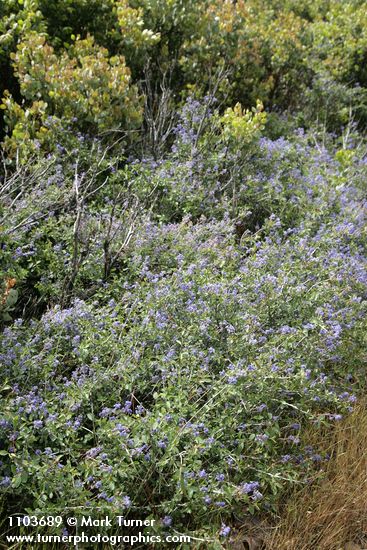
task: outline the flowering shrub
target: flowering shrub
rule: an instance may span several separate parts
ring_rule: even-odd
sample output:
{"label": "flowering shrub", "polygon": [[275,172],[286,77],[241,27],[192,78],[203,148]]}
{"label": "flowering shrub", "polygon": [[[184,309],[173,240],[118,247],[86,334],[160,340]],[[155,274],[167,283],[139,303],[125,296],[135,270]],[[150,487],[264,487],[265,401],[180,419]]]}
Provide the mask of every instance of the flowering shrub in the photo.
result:
{"label": "flowering shrub", "polygon": [[329,456],[307,441],[310,427],[317,435],[349,413],[365,388],[366,263],[365,186],[367,171],[364,134],[365,98],[363,7],[360,2],[271,1],[267,2],[122,0],[7,1],[0,15],[0,68],[4,70],[6,85],[1,91],[3,153],[0,178],[0,499],[6,517],[14,513],[116,515],[157,520],[151,532],[174,531],[194,535],[197,548],[223,548],[245,516],[277,513],[281,499],[294,484],[308,484],[321,475]]}
{"label": "flowering shrub", "polygon": [[[363,386],[363,347],[366,277],[363,255],[366,242],[361,187],[367,164],[357,151],[315,147],[301,130],[288,140],[259,137],[257,120],[262,111],[243,116],[238,106],[221,117],[214,108],[191,99],[181,112],[171,153],[162,161],[129,162],[123,168],[97,148],[94,154],[97,171],[84,175],[78,169],[85,162],[61,151],[48,164],[46,181],[41,163],[34,175],[32,190],[14,201],[10,196],[4,201],[8,255],[23,277],[16,285],[38,289],[43,307],[22,303],[31,319],[16,318],[4,328],[0,346],[2,403],[1,410],[1,486],[5,501],[38,514],[42,510],[62,515],[79,509],[160,519],[159,529],[176,528],[213,542],[229,535],[233,516],[276,509],[279,496],[291,482],[306,482],[327,457],[305,443],[304,432],[310,424],[335,423],[352,408],[359,387]],[[75,201],[85,196],[80,217],[77,272],[69,288],[75,257]],[[34,197],[41,194],[44,213],[53,209],[53,216],[34,212]],[[105,272],[107,242],[113,234],[107,253],[117,261]],[[75,173],[80,175],[75,196]],[[16,239],[10,228],[19,226]]]}

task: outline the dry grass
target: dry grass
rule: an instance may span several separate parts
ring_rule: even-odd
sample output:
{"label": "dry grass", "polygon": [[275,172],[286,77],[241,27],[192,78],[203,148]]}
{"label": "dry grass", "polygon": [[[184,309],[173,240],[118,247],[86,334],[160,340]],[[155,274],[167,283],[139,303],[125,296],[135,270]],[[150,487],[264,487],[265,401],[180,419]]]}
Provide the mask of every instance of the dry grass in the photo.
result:
{"label": "dry grass", "polygon": [[[340,550],[356,548],[367,549],[367,407],[360,405],[352,414],[338,425],[332,433],[325,434],[325,445],[331,455],[325,474],[320,482],[293,495],[289,501],[279,524],[272,533],[267,535],[266,548],[270,550]],[[320,431],[317,436],[320,441]],[[311,438],[317,434],[311,434]]]}

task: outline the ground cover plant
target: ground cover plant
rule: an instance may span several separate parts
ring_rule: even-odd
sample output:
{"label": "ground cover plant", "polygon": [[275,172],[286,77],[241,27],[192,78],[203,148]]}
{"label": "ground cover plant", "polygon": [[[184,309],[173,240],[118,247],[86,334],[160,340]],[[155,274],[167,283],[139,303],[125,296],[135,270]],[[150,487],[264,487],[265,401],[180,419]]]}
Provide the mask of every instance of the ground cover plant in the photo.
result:
{"label": "ground cover plant", "polygon": [[[323,442],[352,414],[365,390],[366,246],[365,216],[367,161],[365,146],[366,51],[364,2],[268,2],[264,10],[259,2],[173,1],[5,1],[0,9],[0,62],[5,79],[2,103],[2,161],[0,187],[0,486],[4,535],[8,533],[7,517],[12,514],[121,516],[157,520],[152,532],[191,535],[191,548],[227,548],[249,518],[276,517],[291,490],[317,485],[334,456]],[[284,545],[283,531],[269,539],[269,548]],[[324,536],[334,544],[344,544],[344,539]]]}

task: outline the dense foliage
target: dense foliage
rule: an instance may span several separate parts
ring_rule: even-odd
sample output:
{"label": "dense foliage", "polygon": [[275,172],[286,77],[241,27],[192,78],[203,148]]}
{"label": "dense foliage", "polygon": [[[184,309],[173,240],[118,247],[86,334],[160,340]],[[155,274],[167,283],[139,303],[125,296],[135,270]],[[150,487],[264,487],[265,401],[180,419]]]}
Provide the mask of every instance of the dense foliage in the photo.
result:
{"label": "dense foliage", "polygon": [[0,63],[3,73],[3,163],[0,185],[0,393],[0,484],[5,516],[24,511],[65,515],[81,510],[158,520],[157,530],[173,529],[197,537],[197,548],[220,548],[233,527],[249,514],[277,511],[280,498],[293,483],[309,483],[328,458],[307,444],[307,430],[337,423],[365,389],[366,231],[365,217],[367,164],[365,149],[367,26],[365,3],[358,0],[302,2],[283,0],[237,2],[210,0],[66,0],[5,0],[0,7]]}

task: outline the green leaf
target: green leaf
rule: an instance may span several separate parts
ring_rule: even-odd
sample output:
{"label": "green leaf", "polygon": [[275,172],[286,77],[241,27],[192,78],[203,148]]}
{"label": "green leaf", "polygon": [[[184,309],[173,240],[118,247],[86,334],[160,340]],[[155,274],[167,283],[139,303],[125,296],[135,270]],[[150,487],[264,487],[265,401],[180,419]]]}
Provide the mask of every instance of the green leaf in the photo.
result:
{"label": "green leaf", "polygon": [[18,291],[15,289],[10,289],[6,299],[6,306],[9,307],[13,307],[16,303],[18,299]]}

